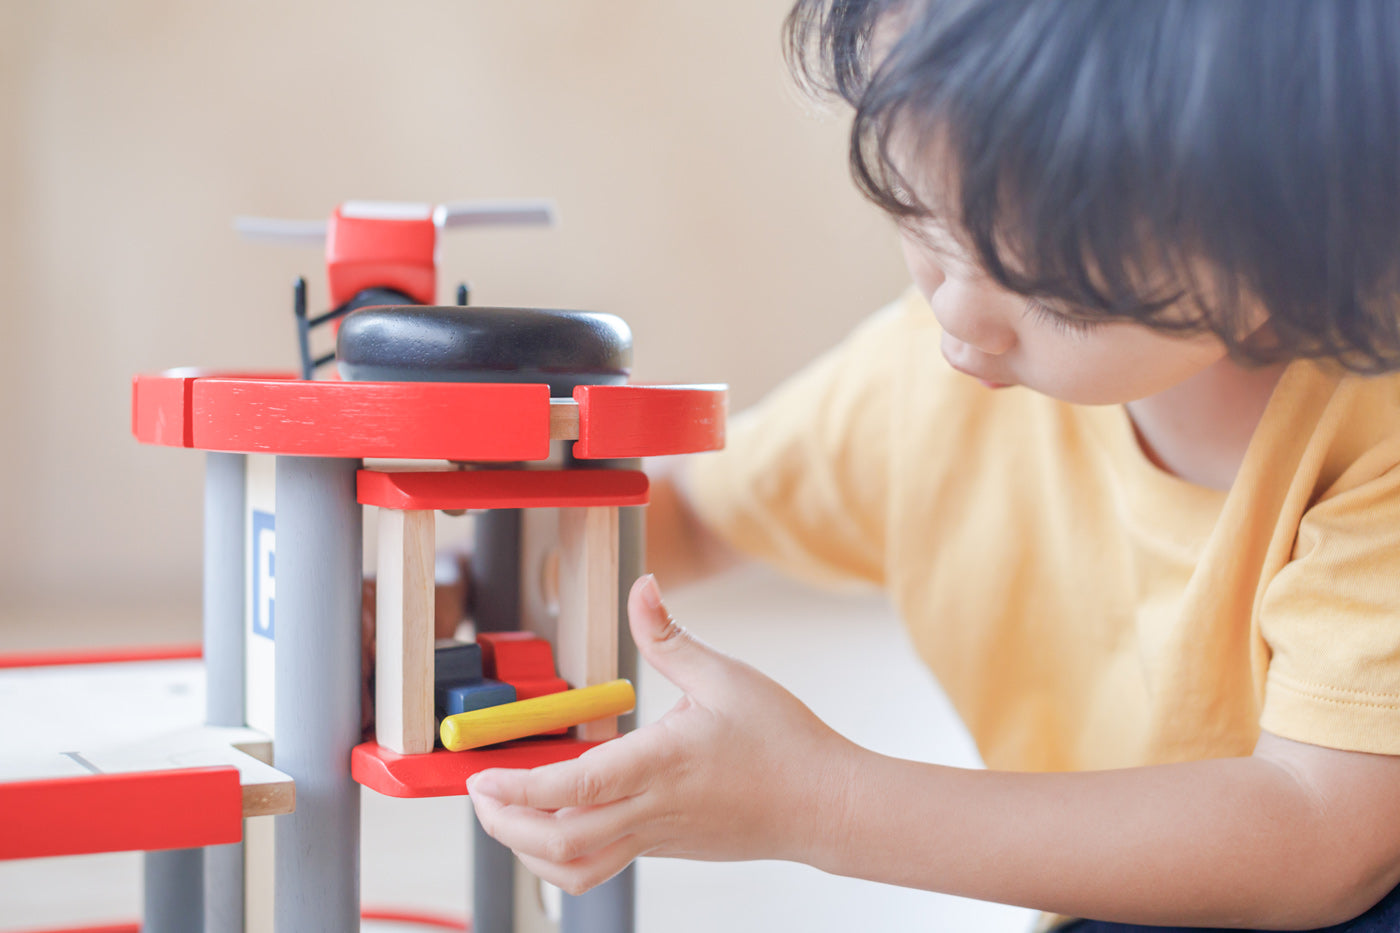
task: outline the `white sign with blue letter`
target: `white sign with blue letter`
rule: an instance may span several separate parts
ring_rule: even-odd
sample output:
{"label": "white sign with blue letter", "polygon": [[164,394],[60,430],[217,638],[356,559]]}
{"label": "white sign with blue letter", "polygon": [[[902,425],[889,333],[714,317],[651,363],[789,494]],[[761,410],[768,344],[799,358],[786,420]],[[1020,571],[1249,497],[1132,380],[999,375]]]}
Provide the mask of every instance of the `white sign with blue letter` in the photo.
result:
{"label": "white sign with blue letter", "polygon": [[245,531],[245,720],[250,727],[261,730],[274,737],[276,596],[275,497],[275,458],[271,456],[249,456],[247,464]]}

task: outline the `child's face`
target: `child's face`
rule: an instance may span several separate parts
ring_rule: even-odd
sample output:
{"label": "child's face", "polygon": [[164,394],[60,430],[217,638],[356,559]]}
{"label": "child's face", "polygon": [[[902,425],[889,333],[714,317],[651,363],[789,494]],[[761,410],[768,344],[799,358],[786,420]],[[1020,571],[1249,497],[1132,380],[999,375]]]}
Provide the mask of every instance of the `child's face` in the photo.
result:
{"label": "child's face", "polygon": [[1225,358],[1225,348],[1213,334],[1184,336],[1154,331],[1138,323],[1118,321],[1084,323],[1059,316],[1021,295],[1006,291],[981,272],[958,243],[944,231],[925,226],[916,234],[906,232],[902,238],[906,261],[918,287],[928,300],[943,330],[941,353],[954,368],[994,388],[1017,384],[1060,400],[1081,404],[1121,404],[1146,398],[1177,385]]}

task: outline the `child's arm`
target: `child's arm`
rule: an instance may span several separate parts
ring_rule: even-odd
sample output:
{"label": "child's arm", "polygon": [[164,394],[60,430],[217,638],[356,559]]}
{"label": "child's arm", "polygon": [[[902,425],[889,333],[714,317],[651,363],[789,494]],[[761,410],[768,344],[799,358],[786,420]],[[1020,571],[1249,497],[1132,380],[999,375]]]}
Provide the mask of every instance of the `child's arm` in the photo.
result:
{"label": "child's arm", "polygon": [[1345,921],[1363,912],[1400,882],[1400,759],[1312,747],[1265,734],[1251,757],[1078,774],[1020,774],[956,770],[861,754],[839,832],[846,843],[829,845],[817,866],[839,873],[1017,903],[1067,914],[1136,923],[1312,929]]}
{"label": "child's arm", "polygon": [[647,571],[654,574],[670,588],[710,577],[741,562],[742,556],[705,526],[690,503],[686,490],[687,456],[653,460],[648,466],[651,488],[646,517],[646,539]]}
{"label": "child's arm", "polygon": [[1018,774],[965,770],[891,759],[857,747],[830,730],[790,694],[755,670],[709,649],[672,624],[644,580],[629,600],[634,635],[646,659],[687,694],[664,719],[572,761],[531,771],[485,771],[468,782],[482,824],[542,877],[575,892],[596,885],[642,854],[721,860],[775,858],[802,861],[832,872],[1079,915],[1130,922],[1307,929],[1341,921],[1364,911],[1400,881],[1400,759],[1306,746],[1265,735],[1252,757],[1082,774]]}

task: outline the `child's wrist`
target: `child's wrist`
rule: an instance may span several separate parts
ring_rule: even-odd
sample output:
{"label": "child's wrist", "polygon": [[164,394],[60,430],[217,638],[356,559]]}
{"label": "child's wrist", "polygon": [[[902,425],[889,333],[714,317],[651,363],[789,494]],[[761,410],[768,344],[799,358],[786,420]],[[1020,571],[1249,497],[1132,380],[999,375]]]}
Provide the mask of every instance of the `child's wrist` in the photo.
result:
{"label": "child's wrist", "polygon": [[836,872],[844,859],[848,856],[856,820],[854,811],[862,762],[873,754],[834,733],[819,755],[814,757],[815,764],[806,777],[808,792],[790,801],[794,825],[802,828],[791,836],[799,851],[782,856],[831,872]]}

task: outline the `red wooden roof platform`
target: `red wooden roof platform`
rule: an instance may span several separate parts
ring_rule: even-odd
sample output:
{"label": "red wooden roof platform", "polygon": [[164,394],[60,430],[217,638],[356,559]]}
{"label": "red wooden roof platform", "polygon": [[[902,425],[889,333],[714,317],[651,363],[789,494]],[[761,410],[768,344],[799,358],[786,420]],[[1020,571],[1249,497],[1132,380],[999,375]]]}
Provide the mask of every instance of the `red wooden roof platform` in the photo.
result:
{"label": "red wooden roof platform", "polygon": [[[184,369],[136,376],[133,381],[132,431],[142,443],[217,451],[356,458],[424,459],[485,462],[532,461],[548,458],[551,436],[551,398],[545,384],[303,380],[284,374],[224,374]],[[579,419],[574,455],[583,459],[646,457],[719,449],[723,446],[727,392],[724,386],[593,386],[575,388]]]}

